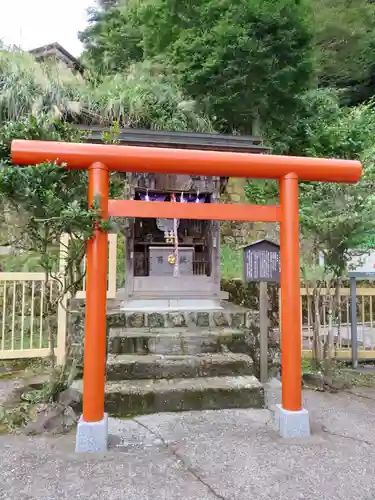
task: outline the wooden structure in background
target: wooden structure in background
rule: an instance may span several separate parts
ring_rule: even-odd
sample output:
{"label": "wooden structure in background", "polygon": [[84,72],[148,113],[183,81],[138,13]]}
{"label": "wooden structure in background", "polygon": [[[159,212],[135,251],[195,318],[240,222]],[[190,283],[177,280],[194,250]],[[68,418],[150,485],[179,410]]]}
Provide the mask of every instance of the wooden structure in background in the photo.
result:
{"label": "wooden structure in background", "polygon": [[29,50],[29,53],[34,56],[37,61],[44,62],[51,60],[57,61],[63,64],[67,68],[75,72],[83,74],[84,68],[80,62],[71,54],[58,43],[56,42],[42,46]]}

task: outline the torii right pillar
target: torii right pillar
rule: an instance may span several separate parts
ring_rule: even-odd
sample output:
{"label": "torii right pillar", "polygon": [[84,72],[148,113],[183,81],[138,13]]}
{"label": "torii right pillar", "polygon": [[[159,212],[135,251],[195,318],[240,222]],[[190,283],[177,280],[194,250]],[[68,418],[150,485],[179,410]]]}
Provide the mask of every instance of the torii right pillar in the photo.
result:
{"label": "torii right pillar", "polygon": [[281,280],[282,307],[281,312],[281,355],[282,377],[282,405],[276,405],[275,422],[282,437],[302,437],[310,435],[310,426],[308,412],[302,406],[302,380],[301,367],[302,337],[300,329],[301,322],[300,297],[300,266],[298,178],[296,173],[290,173],[280,178],[280,205],[281,211],[280,228]]}

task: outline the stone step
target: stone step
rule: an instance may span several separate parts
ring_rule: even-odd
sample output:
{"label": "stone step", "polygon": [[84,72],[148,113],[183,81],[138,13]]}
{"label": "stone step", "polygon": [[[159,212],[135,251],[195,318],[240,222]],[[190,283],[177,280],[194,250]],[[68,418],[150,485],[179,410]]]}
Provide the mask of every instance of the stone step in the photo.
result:
{"label": "stone step", "polygon": [[222,354],[216,353],[211,354],[193,355],[156,355],[152,354],[146,355],[109,355],[107,362],[107,381],[115,381],[133,379],[159,379],[209,377],[231,376],[238,375],[253,375],[253,362],[251,358],[244,354],[224,353]]}
{"label": "stone step", "polygon": [[107,323],[109,327],[136,328],[182,328],[186,327],[213,328],[221,327],[240,328],[248,328],[252,325],[253,313],[247,311],[242,308],[233,306],[233,308],[229,309],[206,311],[179,311],[161,312],[129,311],[109,310],[107,316]]}
{"label": "stone step", "polygon": [[[105,384],[105,411],[112,415],[123,417],[139,414],[165,412],[197,410],[207,410],[237,408],[263,408],[265,403],[263,387],[254,376],[239,376],[235,377],[222,377],[144,380],[125,381],[119,382],[112,381]],[[75,381],[73,387],[82,392],[82,381]]]}
{"label": "stone step", "polygon": [[226,328],[212,330],[198,329],[192,330],[184,328],[176,329],[141,329],[111,328],[109,333],[108,350],[109,354],[140,354],[185,355],[193,355],[204,353],[222,352],[226,347],[232,352],[246,352],[245,331]]}

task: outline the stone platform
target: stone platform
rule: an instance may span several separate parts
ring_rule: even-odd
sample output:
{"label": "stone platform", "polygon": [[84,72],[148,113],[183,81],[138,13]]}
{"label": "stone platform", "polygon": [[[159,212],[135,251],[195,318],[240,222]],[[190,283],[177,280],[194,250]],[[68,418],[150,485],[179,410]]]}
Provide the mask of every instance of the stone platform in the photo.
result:
{"label": "stone platform", "polygon": [[216,299],[202,298],[198,299],[193,297],[188,299],[186,296],[173,299],[151,299],[147,298],[129,299],[121,303],[121,310],[133,312],[137,311],[146,312],[152,312],[185,311],[208,311],[223,310],[220,300]]}
{"label": "stone platform", "polygon": [[132,309],[126,310],[121,307],[116,307],[109,310],[107,315],[109,327],[136,328],[171,328],[180,327],[197,328],[207,327],[211,328],[222,327],[250,328],[254,321],[254,313],[244,308],[222,301],[219,308],[215,309],[199,309],[184,307],[182,310],[177,307],[169,307],[164,309],[150,310],[148,308],[140,309]]}

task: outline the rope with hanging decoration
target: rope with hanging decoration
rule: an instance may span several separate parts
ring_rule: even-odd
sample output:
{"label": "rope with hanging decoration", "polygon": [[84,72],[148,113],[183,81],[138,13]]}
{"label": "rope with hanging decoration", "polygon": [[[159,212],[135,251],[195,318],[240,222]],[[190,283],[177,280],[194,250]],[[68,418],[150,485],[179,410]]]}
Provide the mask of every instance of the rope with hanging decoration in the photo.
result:
{"label": "rope with hanging decoration", "polygon": [[[179,223],[178,219],[174,219],[173,222],[174,244],[174,254],[170,255],[168,258],[168,262],[173,262],[173,276],[178,278],[179,274],[179,252],[178,231],[178,227]],[[171,199],[172,203],[176,203],[177,201],[176,197],[174,193],[171,194]],[[183,193],[181,197],[182,198],[183,197]]]}

